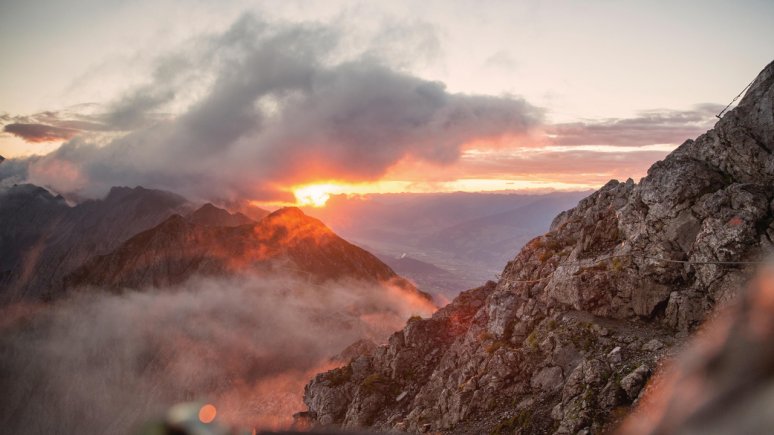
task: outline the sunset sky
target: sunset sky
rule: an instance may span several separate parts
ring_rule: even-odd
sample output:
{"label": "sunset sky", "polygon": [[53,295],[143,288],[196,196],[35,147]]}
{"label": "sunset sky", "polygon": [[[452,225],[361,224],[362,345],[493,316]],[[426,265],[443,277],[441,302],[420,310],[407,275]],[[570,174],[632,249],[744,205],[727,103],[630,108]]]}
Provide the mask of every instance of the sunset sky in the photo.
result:
{"label": "sunset sky", "polygon": [[0,184],[31,182],[80,197],[98,197],[114,185],[138,185],[173,190],[193,198],[255,201],[259,203],[322,203],[328,194],[345,193],[581,189],[596,188],[612,178],[643,177],[648,166],[685,140],[710,129],[718,112],[773,58],[774,1],[421,1],[280,1],[272,2],[181,0],[125,1],[121,0],[43,1],[4,1],[0,6],[0,152],[7,160],[0,165]]}

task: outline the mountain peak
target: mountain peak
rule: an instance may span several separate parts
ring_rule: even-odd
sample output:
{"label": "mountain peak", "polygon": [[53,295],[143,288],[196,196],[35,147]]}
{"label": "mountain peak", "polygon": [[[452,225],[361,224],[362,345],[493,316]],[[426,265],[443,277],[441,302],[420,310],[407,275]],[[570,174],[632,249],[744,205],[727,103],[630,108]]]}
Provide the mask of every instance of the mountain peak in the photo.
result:
{"label": "mountain peak", "polygon": [[264,223],[268,226],[275,225],[281,225],[285,227],[297,229],[302,227],[315,228],[328,232],[333,233],[323,222],[313,217],[306,215],[299,207],[284,207],[271,213],[260,222]]}
{"label": "mountain peak", "polygon": [[[604,432],[616,423],[616,413],[636,403],[648,378],[664,357],[707,318],[715,307],[733,300],[753,271],[750,265],[774,250],[772,208],[774,194],[774,62],[760,73],[740,105],[727,113],[713,129],[685,143],[651,167],[640,183],[612,181],[557,217],[548,233],[529,242],[505,267],[496,286],[487,286],[487,293],[467,302],[460,296],[452,304],[476,312],[454,335],[449,325],[435,318],[413,321],[391,338],[387,345],[343,369],[354,374],[347,382],[334,383],[332,371],[318,376],[305,389],[305,402],[320,423],[354,427],[365,425],[401,431],[471,433],[503,432],[540,433],[548,427],[557,433]],[[374,377],[384,380],[381,385],[366,389],[361,386]],[[400,390],[400,402],[390,395]]]}
{"label": "mountain peak", "polygon": [[771,92],[774,85],[774,61],[772,61],[757,75],[742,99],[739,104],[739,106],[754,105],[758,105],[765,102],[766,103],[771,104],[772,100],[768,100],[763,97],[767,93]]}
{"label": "mountain peak", "polygon": [[241,213],[231,213],[208,202],[192,213],[188,217],[189,221],[195,224],[209,226],[221,226],[230,227],[244,225],[254,223],[253,220]]}
{"label": "mountain peak", "polygon": [[300,208],[293,206],[286,206],[288,207],[283,207],[269,214],[269,216],[277,217],[296,218],[303,218],[308,217]]}
{"label": "mountain peak", "polygon": [[210,204],[203,206],[186,219],[176,213],[157,226],[134,236],[109,254],[95,257],[67,277],[69,287],[88,286],[105,286],[111,288],[137,288],[177,284],[194,275],[220,276],[235,273],[264,273],[268,271],[281,271],[293,274],[301,273],[305,278],[321,281],[341,279],[353,279],[373,283],[388,283],[423,299],[428,297],[398,276],[385,264],[368,252],[343,240],[321,222],[292,207],[279,210],[256,223],[238,226],[196,224],[203,214],[212,213],[217,220],[233,214]]}

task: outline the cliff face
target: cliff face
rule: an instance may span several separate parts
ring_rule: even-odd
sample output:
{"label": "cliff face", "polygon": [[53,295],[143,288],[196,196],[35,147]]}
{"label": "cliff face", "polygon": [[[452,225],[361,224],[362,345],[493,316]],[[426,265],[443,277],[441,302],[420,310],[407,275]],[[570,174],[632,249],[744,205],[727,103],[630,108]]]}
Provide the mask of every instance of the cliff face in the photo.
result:
{"label": "cliff face", "polygon": [[758,260],[772,250],[774,174],[774,62],[762,71],[738,106],[723,117],[712,130],[681,145],[665,159],[653,165],[640,183],[612,181],[554,220],[548,233],[531,241],[505,267],[499,281],[465,293],[430,319],[414,320],[390,338],[388,344],[356,358],[341,369],[319,375],[306,387],[305,402],[317,423],[417,431],[441,431],[451,433],[558,433],[597,432],[615,423],[639,397],[642,388],[661,359],[715,308],[733,299],[756,265],[738,263]]}

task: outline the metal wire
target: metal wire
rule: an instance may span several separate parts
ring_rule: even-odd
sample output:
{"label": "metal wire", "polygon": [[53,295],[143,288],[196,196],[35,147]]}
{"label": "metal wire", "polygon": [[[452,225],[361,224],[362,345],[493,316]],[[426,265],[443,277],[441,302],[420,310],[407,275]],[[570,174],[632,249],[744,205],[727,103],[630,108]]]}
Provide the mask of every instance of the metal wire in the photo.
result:
{"label": "metal wire", "polygon": [[719,119],[721,119],[723,115],[729,108],[735,102],[745,93],[750,86],[754,83],[755,79],[753,79],[732,101],[718,114],[715,116]]}

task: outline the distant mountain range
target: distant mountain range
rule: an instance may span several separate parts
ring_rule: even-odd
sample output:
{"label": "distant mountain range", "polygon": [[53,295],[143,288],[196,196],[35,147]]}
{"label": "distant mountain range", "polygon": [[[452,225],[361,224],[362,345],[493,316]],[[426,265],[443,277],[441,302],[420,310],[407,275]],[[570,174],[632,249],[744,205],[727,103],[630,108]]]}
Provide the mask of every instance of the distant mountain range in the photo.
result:
{"label": "distant mountain range", "polygon": [[5,302],[23,299],[55,298],[69,288],[95,286],[117,289],[124,288],[163,287],[181,283],[194,276],[219,276],[247,272],[279,272],[320,282],[328,280],[350,279],[371,282],[390,282],[411,292],[419,291],[372,254],[343,240],[318,220],[307,216],[298,208],[284,208],[256,221],[241,213],[233,213],[209,203],[197,208],[183,197],[168,192],[143,188],[114,187],[103,200],[90,200],[71,207],[63,198],[37,186],[27,184],[14,186],[0,193],[0,240],[3,246],[0,262],[1,297]]}
{"label": "distant mountain range", "polygon": [[318,220],[305,215],[301,210],[291,207],[278,210],[256,223],[242,215],[233,214],[208,204],[185,218],[179,215],[173,215],[160,224],[129,239],[109,254],[94,257],[65,278],[67,287],[94,286],[116,288],[164,287],[178,284],[194,276],[221,276],[250,272],[279,272],[285,275],[300,276],[316,282],[347,279],[369,282],[392,282],[409,291],[417,291],[411,284],[398,276],[392,269],[370,253],[343,240]]}
{"label": "distant mountain range", "polygon": [[0,297],[5,301],[23,298],[53,297],[63,289],[63,278],[94,255],[106,254],[134,235],[157,225],[174,213],[188,213],[195,207],[181,196],[168,192],[138,187],[134,188],[114,187],[104,199],[86,201],[71,207],[63,197],[54,195],[41,187],[29,184],[13,186],[0,192],[0,260]]}
{"label": "distant mountain range", "polygon": [[320,221],[291,206],[270,213],[251,207],[229,211],[210,203],[199,205],[172,193],[140,187],[116,187],[103,199],[73,204],[41,187],[28,184],[0,189],[0,374],[0,425],[7,433],[127,433],[176,403],[204,398],[220,405],[219,414],[246,425],[289,425],[292,413],[300,407],[304,380],[313,371],[332,364],[330,359],[356,340],[381,341],[413,315],[429,315],[436,307],[429,297],[369,252],[342,239]]}
{"label": "distant mountain range", "polygon": [[[394,270],[431,293],[449,298],[490,278],[510,251],[549,226],[549,216],[574,205],[583,193],[557,193],[541,195],[485,194],[374,195],[360,199],[335,197],[326,209],[307,209],[350,239],[378,254],[379,260],[368,252],[344,241],[319,221],[296,209],[276,212],[265,219],[269,212],[253,207],[232,212],[209,203],[200,206],[174,193],[140,187],[113,187],[104,199],[84,201],[75,205],[41,187],[23,183],[0,191],[0,301],[57,297],[67,286],[102,285],[113,287],[161,286],[180,282],[194,275],[226,274],[238,269],[270,270],[279,268],[321,279],[344,276],[393,280]],[[301,229],[320,235],[330,243],[321,246],[311,238],[290,237]],[[279,237],[280,228],[290,233]]]}
{"label": "distant mountain range", "polygon": [[558,192],[542,194],[502,193],[458,193],[369,195],[362,197],[334,196],[324,208],[306,208],[306,212],[325,221],[338,233],[375,253],[400,274],[413,280],[427,291],[450,299],[461,291],[478,285],[495,276],[514,251],[535,236],[548,230],[553,216],[576,205],[588,192]]}

